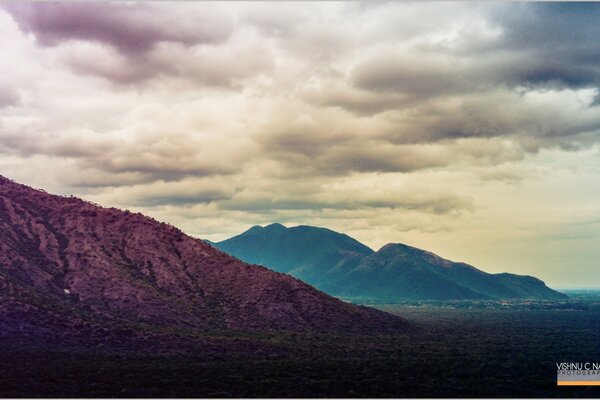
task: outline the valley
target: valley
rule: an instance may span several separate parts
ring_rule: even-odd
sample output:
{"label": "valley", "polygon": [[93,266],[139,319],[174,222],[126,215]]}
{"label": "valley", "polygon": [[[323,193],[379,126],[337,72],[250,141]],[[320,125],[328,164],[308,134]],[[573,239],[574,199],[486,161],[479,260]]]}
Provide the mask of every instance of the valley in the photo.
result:
{"label": "valley", "polygon": [[[394,335],[338,335],[310,333],[279,333],[256,335],[224,334],[218,340],[246,342],[246,350],[262,348],[253,354],[240,352],[208,352],[200,346],[183,353],[157,354],[150,348],[136,352],[59,352],[47,350],[16,352],[4,348],[0,366],[0,392],[1,396],[54,397],[355,397],[597,397],[600,393],[599,387],[556,387],[556,363],[565,360],[592,360],[600,358],[600,306],[596,301],[583,300],[587,310],[471,308],[401,305],[381,308],[402,315],[416,328],[412,331]],[[168,340],[186,343],[174,332],[170,332]]]}

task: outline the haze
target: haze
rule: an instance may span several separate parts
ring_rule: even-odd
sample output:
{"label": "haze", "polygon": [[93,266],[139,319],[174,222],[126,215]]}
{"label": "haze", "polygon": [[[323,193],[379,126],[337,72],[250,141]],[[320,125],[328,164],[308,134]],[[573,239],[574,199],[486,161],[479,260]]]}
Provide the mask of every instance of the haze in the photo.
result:
{"label": "haze", "polygon": [[444,257],[473,264],[489,272],[505,271],[537,276],[553,287],[600,287],[600,201],[600,135],[600,55],[598,47],[600,6],[594,3],[254,3],[216,3],[0,2],[0,174],[55,193],[73,194],[101,204],[136,210],[173,224],[193,235],[213,240],[222,240],[257,224],[279,223],[324,226],[350,235],[376,249],[388,242],[400,242],[430,250]]}

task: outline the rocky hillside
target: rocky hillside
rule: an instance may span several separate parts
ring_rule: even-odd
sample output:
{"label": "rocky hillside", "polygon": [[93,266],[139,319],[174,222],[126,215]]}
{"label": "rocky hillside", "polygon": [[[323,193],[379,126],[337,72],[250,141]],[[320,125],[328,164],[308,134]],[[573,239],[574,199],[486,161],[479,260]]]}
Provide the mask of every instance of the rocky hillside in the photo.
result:
{"label": "rocky hillside", "polygon": [[383,312],[342,302],[290,276],[258,266],[246,264],[199,240],[189,237],[176,228],[139,214],[112,208],[103,208],[77,198],[52,195],[0,177],[0,322],[0,336],[9,331],[22,330],[34,323],[38,333],[44,330],[63,329],[91,320],[101,325],[107,321],[178,327],[200,331],[229,330],[257,331],[286,330],[298,331],[307,330],[346,332],[379,332],[403,329],[406,323],[402,319]]}

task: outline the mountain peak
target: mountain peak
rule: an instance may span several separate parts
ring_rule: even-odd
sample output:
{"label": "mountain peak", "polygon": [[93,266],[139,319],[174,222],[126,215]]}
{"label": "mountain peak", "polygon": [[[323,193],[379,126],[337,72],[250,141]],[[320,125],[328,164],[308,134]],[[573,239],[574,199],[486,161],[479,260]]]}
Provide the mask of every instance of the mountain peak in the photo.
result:
{"label": "mountain peak", "polygon": [[275,232],[283,232],[288,229],[284,225],[277,223],[273,223],[265,226],[257,225],[253,226],[239,235],[261,235],[270,233]]}
{"label": "mountain peak", "polygon": [[290,274],[298,278],[307,280],[311,277],[327,274],[328,268],[332,268],[340,257],[347,253],[367,255],[373,253],[371,249],[348,236],[328,229],[304,225],[288,228],[278,223],[274,223],[263,228],[259,227],[253,228],[241,234],[216,244],[218,248],[248,262],[260,264],[278,271]]}
{"label": "mountain peak", "polygon": [[288,228],[283,225],[279,223],[273,223],[264,227],[264,229],[269,230],[278,231],[287,230]]}

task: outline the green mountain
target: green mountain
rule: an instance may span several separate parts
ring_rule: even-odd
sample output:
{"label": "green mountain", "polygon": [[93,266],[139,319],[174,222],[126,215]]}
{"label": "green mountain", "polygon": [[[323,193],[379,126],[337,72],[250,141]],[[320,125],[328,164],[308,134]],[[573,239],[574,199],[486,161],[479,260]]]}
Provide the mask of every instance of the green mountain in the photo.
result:
{"label": "green mountain", "polygon": [[249,263],[262,265],[280,272],[287,273],[307,282],[319,282],[328,271],[347,258],[357,257],[361,258],[373,254],[373,250],[348,236],[327,229],[308,226],[300,226],[289,228],[277,223],[265,227],[255,226],[239,235],[213,245],[226,252]]}
{"label": "green mountain", "polygon": [[377,252],[346,235],[324,228],[301,226],[287,228],[279,223],[264,227],[256,226],[239,235],[213,245],[245,262],[263,265],[274,270],[292,275],[332,295],[360,302],[392,302],[404,300],[506,299],[511,298],[534,299],[559,299],[567,296],[549,288],[540,280],[533,277],[506,273],[490,274],[464,263],[449,261],[427,251],[401,244],[387,244]]}

